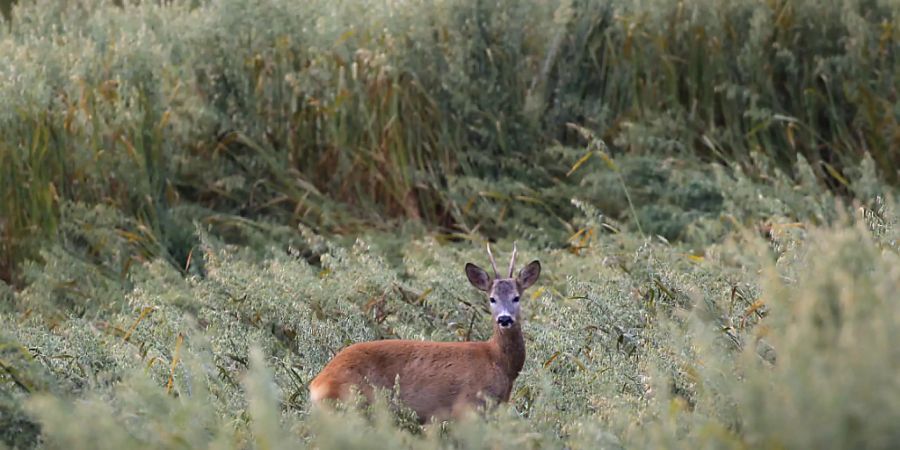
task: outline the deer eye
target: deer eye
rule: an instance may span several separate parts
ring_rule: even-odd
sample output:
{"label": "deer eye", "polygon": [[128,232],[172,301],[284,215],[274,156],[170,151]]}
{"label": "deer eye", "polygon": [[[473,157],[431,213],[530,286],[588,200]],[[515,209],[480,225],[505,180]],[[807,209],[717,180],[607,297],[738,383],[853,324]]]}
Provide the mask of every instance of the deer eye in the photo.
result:
{"label": "deer eye", "polygon": [[490,303],[496,303],[496,299],[492,297],[490,297]]}
{"label": "deer eye", "polygon": [[520,299],[520,297],[516,296],[518,297],[514,297],[512,301],[515,303],[518,303]]}

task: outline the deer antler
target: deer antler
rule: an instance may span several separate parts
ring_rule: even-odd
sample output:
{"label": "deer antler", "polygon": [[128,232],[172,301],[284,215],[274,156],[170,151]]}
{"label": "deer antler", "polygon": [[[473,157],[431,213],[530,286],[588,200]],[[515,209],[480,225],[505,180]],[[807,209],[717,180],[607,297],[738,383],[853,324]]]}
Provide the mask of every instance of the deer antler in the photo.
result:
{"label": "deer antler", "polygon": [[491,250],[490,244],[488,241],[487,246],[487,250],[493,270],[495,279],[499,278],[499,272],[498,272],[495,260]]}
{"label": "deer antler", "polygon": [[515,262],[517,254],[517,246],[515,240],[511,258],[509,265],[509,269],[508,278],[512,278],[514,270]]}

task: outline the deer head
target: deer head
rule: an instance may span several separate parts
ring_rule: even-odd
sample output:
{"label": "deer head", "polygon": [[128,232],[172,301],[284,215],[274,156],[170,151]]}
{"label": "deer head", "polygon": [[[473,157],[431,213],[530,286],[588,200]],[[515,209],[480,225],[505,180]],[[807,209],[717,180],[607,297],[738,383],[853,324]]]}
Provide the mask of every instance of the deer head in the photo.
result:
{"label": "deer head", "polygon": [[525,290],[536,282],[541,272],[541,266],[539,260],[534,260],[521,269],[517,276],[513,277],[517,252],[515,242],[509,265],[508,273],[505,278],[501,278],[491,251],[490,245],[488,242],[487,251],[493,271],[493,278],[483,269],[472,263],[467,263],[465,269],[467,277],[471,284],[478,289],[488,293],[493,321],[502,329],[508,329],[518,324],[520,305],[520,299]]}

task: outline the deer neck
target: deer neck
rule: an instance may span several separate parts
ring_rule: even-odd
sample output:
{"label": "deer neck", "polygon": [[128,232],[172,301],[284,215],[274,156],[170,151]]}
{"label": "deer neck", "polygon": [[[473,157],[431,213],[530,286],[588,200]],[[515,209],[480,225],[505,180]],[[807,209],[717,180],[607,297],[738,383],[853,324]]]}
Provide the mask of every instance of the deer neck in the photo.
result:
{"label": "deer neck", "polygon": [[518,322],[508,328],[502,328],[495,323],[492,337],[489,343],[497,348],[501,367],[504,367],[511,380],[516,378],[524,365],[525,357],[525,344],[520,325]]}

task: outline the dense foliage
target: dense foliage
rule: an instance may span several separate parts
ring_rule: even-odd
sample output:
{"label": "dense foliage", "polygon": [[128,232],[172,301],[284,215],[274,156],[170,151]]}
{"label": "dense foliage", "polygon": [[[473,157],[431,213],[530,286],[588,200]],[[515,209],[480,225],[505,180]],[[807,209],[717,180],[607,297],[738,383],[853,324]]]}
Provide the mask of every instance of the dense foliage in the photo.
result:
{"label": "dense foliage", "polygon": [[[900,5],[891,0],[411,1],[187,0],[170,2],[20,0],[0,27],[0,434],[0,448],[293,448],[302,445],[324,448],[578,448],[661,447],[892,448],[900,441],[900,300],[900,234],[896,188],[900,175],[897,87]],[[419,427],[407,411],[387,399],[379,404],[327,413],[309,410],[307,383],[334,353],[349,343],[384,338],[475,340],[490,335],[484,300],[466,281],[461,267],[468,261],[483,264],[485,239],[507,251],[516,239],[523,259],[540,258],[545,272],[523,303],[528,358],[509,403],[465,421]]]}
{"label": "dense foliage", "polygon": [[564,185],[576,185],[567,175],[586,142],[570,122],[593,131],[608,144],[607,153],[702,159],[740,168],[759,180],[768,176],[766,165],[788,172],[802,155],[821,184],[834,191],[846,191],[851,169],[868,156],[883,179],[896,186],[900,163],[897,98],[900,10],[894,1],[831,0],[563,1],[444,1],[432,2],[245,0],[169,1],[33,0],[21,2],[0,30],[0,206],[5,215],[0,224],[0,278],[19,283],[16,267],[57,231],[66,201],[105,205],[124,211],[143,253],[185,262],[186,230],[194,219],[226,227],[242,218],[264,218],[341,233],[393,219],[416,220],[454,232],[479,230],[495,239],[511,232],[503,214],[484,214],[483,203],[495,211],[528,203],[557,220],[539,224],[557,228],[573,214]]}
{"label": "dense foliage", "polygon": [[[582,235],[567,249],[542,250],[520,240],[525,257],[544,260],[545,272],[539,287],[525,301],[528,358],[510,402],[481,419],[419,429],[408,416],[377,406],[368,413],[351,409],[334,416],[309,412],[306,385],[336,350],[349,343],[380,338],[455,340],[486,338],[490,331],[482,295],[467,285],[461,268],[464,261],[484,261],[481,245],[446,245],[431,237],[398,240],[378,235],[363,236],[350,246],[308,232],[289,246],[274,237],[264,253],[225,244],[198,229],[201,241],[187,275],[162,259],[133,266],[128,277],[107,269],[130,246],[127,238],[117,237],[115,212],[105,209],[69,211],[92,225],[70,231],[72,240],[99,251],[91,262],[62,245],[43,253],[45,264],[29,270],[29,287],[19,292],[7,291],[2,315],[2,437],[8,445],[28,447],[38,440],[53,448],[234,447],[286,448],[303,443],[323,448],[470,447],[694,447],[885,448],[895,446],[900,406],[898,335],[900,328],[900,261],[895,206],[882,205],[824,226],[781,220],[770,223],[766,237],[747,230],[695,251],[635,232],[618,232],[594,210],[585,207]],[[725,196],[726,211],[767,206],[748,203],[760,190]],[[845,210],[806,191],[797,199],[838,215]],[[285,231],[248,223],[248,233],[287,236]]]}

